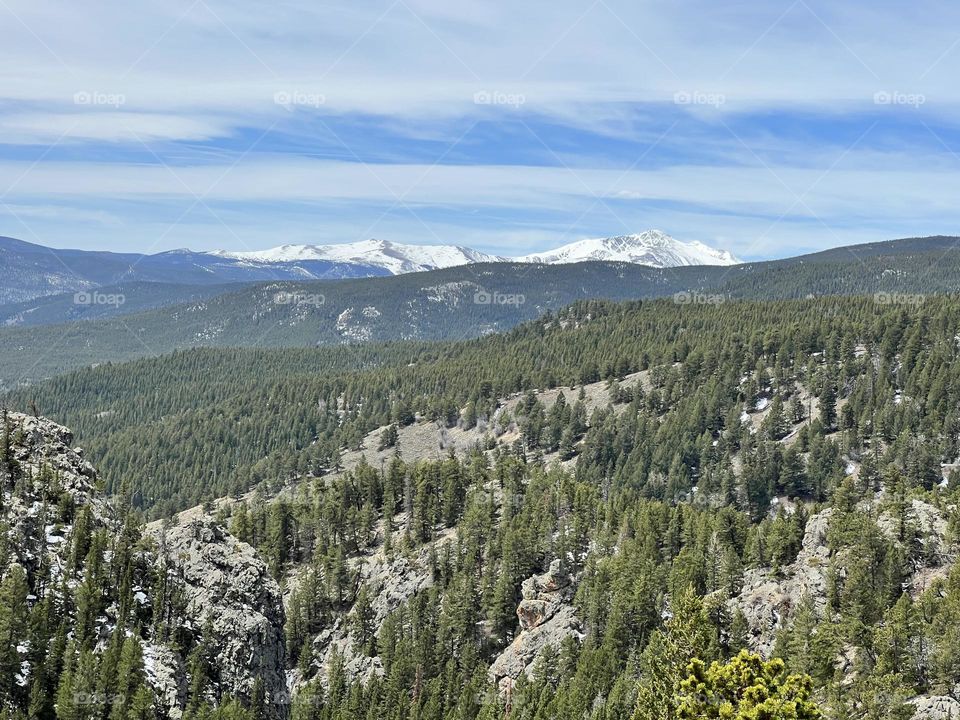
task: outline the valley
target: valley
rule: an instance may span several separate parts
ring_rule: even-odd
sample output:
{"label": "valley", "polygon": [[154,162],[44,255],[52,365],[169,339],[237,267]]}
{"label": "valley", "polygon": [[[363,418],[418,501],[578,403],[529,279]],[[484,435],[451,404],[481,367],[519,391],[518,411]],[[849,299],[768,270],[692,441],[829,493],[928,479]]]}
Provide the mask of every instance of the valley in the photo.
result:
{"label": "valley", "polygon": [[[273,644],[253,654],[271,668],[211,657],[202,676],[183,687],[144,671],[143,686],[174,712],[188,712],[197,686],[255,704],[284,685],[293,704],[263,711],[303,715],[363,696],[386,707],[421,682],[423,705],[500,713],[505,701],[534,713],[579,712],[599,692],[614,717],[630,717],[645,692],[636,668],[654,659],[681,621],[697,628],[704,656],[733,657],[742,649],[776,658],[811,676],[816,698],[860,711],[884,687],[883,704],[905,714],[952,711],[952,634],[944,629],[956,607],[957,435],[952,407],[960,317],[955,298],[933,295],[920,304],[892,305],[861,297],[682,305],[671,302],[584,302],[502,333],[468,341],[287,350],[198,350],[64,375],[5,398],[15,408],[33,403],[74,428],[110,497],[102,500],[90,482],[81,489],[106,527],[125,516],[134,535],[114,535],[114,554],[134,540],[173,548],[185,564],[176,574],[187,612],[210,606],[209,593],[234,598],[237,569],[211,575],[203,563],[261,563],[269,594],[256,601]],[[190,671],[203,648],[247,647],[253,627],[217,605],[209,629],[196,620],[172,656],[156,630],[139,630],[141,654]],[[83,467],[65,432],[24,415],[10,415],[5,436],[40,449],[10,450],[21,478],[27,467]],[[90,626],[105,638],[127,618],[122,594],[101,596],[107,624]],[[34,482],[8,485],[4,508],[27,502]],[[137,574],[130,592],[156,598],[155,576]],[[47,550],[75,545],[77,529],[67,523]],[[924,645],[889,645],[905,631]],[[51,589],[44,591],[53,603],[80,603]],[[162,604],[142,607],[154,629]],[[552,699],[539,711],[537,700],[546,690]],[[444,702],[439,687],[460,689]],[[80,580],[91,573],[73,559]]]}
{"label": "valley", "polygon": [[532,263],[480,263],[386,277],[299,282],[238,283],[212,286],[188,286],[146,282],[105,286],[98,291],[104,299],[123,298],[123,302],[78,304],[71,293],[0,308],[0,384],[0,388],[29,384],[85,366],[160,355],[180,349],[200,347],[310,347],[392,341],[442,341],[477,337],[511,328],[584,299],[628,300],[666,298],[680,304],[717,303],[748,299],[784,299],[867,293],[886,301],[917,300],[930,293],[957,292],[960,261],[952,251],[957,238],[935,237],[899,240],[825,251],[783,260],[741,264],[727,267],[698,265],[658,268],[634,263],[599,261],[547,265]]}
{"label": "valley", "polygon": [[[201,349],[70,373],[5,397],[13,408],[32,404],[79,431],[76,441],[52,422],[14,413],[6,421],[4,520],[24,539],[32,532],[17,519],[45,512],[46,543],[12,546],[13,552],[50,557],[26,578],[27,591],[88,624],[78,638],[104,680],[62,679],[78,692],[111,695],[109,641],[125,626],[144,657],[136,690],[178,717],[195,707],[307,718],[348,711],[353,704],[445,715],[498,716],[508,707],[533,717],[580,716],[602,697],[605,716],[631,718],[656,692],[650,669],[678,657],[736,658],[742,649],[811,676],[811,697],[834,713],[868,717],[873,707],[907,718],[937,718],[956,711],[953,615],[960,606],[956,572],[960,444],[955,407],[960,309],[952,296],[929,296],[921,303],[892,304],[857,296],[697,305],[666,301],[582,302],[500,334],[464,341],[277,350]],[[43,487],[65,487],[95,527],[115,528],[79,560],[77,514]],[[93,616],[77,593],[105,573],[128,579],[98,595]],[[39,582],[55,566],[77,578],[64,590]],[[26,686],[41,656],[20,654]],[[133,615],[125,596],[145,597]]]}
{"label": "valley", "polygon": [[208,0],[73,3],[0,0],[0,552],[0,720],[960,720],[960,236],[956,203],[960,5],[884,3],[541,2],[395,0],[261,3]]}

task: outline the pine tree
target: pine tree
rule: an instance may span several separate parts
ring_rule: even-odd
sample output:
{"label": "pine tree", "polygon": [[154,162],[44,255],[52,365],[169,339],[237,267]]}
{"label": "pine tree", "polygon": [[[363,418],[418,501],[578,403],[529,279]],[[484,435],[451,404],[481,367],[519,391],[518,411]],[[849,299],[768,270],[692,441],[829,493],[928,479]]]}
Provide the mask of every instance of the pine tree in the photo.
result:
{"label": "pine tree", "polygon": [[835,381],[831,373],[827,373],[823,380],[823,384],[819,398],[820,418],[821,423],[828,431],[835,427],[837,420],[837,391]]}
{"label": "pine tree", "polygon": [[672,607],[673,614],[663,631],[657,631],[644,651],[641,662],[641,678],[638,688],[637,703],[632,720],[674,720],[679,717],[680,689],[681,682],[686,679],[688,665],[695,658],[709,658],[709,650],[714,644],[713,632],[701,600],[690,587],[673,598]]}
{"label": "pine tree", "polygon": [[272,573],[277,579],[281,575],[289,553],[289,517],[287,507],[283,501],[271,503],[267,522],[265,543],[261,548],[269,562]]}
{"label": "pine tree", "polygon": [[354,652],[373,657],[376,653],[376,642],[374,621],[375,617],[367,585],[362,585],[355,600],[351,618],[350,630],[353,640],[353,646]]}
{"label": "pine tree", "polygon": [[757,718],[775,718],[779,720],[819,720],[824,715],[812,699],[812,684],[809,676],[787,675],[782,660],[776,659],[765,661],[757,655],[743,651],[727,664],[715,662],[708,667],[700,658],[694,658],[689,665],[689,676],[680,684],[677,717],[683,720],[697,720],[701,718],[720,717],[731,720],[753,720]]}
{"label": "pine tree", "polygon": [[15,681],[15,677],[20,671],[21,660],[18,646],[25,640],[28,627],[28,617],[27,596],[29,592],[25,570],[19,565],[12,565],[0,585],[0,703],[8,707],[15,705],[19,688]]}
{"label": "pine tree", "polygon": [[378,451],[382,451],[396,446],[399,439],[399,433],[396,423],[390,425],[381,432],[378,445]]}
{"label": "pine tree", "polygon": [[[148,696],[153,697],[146,684],[144,672],[143,653],[139,640],[134,636],[130,636],[123,641],[121,657],[117,668],[116,675],[118,682],[108,720],[128,720],[144,710],[142,705]],[[135,703],[142,706],[134,712]],[[140,693],[144,689],[148,690],[147,696]]]}
{"label": "pine tree", "polygon": [[920,682],[922,664],[920,623],[909,595],[904,593],[896,603],[885,615],[883,625],[878,632],[875,641],[877,653],[876,673],[880,674],[889,673],[899,675],[907,685],[915,685]]}

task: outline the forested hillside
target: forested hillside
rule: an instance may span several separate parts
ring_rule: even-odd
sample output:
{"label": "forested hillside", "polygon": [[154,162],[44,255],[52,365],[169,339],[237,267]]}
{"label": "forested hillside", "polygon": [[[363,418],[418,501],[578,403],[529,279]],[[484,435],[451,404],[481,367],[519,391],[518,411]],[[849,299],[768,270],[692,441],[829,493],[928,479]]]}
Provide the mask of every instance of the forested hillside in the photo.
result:
{"label": "forested hillside", "polygon": [[[232,607],[215,607],[174,650],[190,669],[180,691],[145,669],[138,718],[179,709],[192,717],[279,714],[303,718],[632,718],[729,717],[932,718],[958,714],[960,573],[955,567],[960,489],[960,298],[870,297],[706,303],[584,301],[503,334],[455,343],[397,343],[303,350],[201,350],[78,371],[5,397],[10,407],[31,408],[73,427],[137,537],[171,532],[185,552],[205,533],[228,547],[251,547],[283,597],[285,618],[263,606],[264,628],[282,626],[282,648],[268,651],[282,665],[292,696],[276,699],[277,669],[217,659],[215,647],[239,642]],[[30,707],[27,679],[40,662],[60,687],[68,660],[85,663],[82,677],[69,675],[69,692],[111,693],[116,673],[108,652],[127,629],[143,648],[159,647],[150,602],[139,625],[126,619],[122,582],[96,596],[107,610],[98,641],[63,649],[25,637],[39,601],[24,600],[6,645],[9,667],[27,663],[3,700],[24,715]],[[88,563],[123,577],[124,540],[87,550]],[[30,482],[8,480],[4,508],[36,503],[29,495],[53,482],[32,472]],[[177,575],[188,598],[232,593],[202,585],[210,574],[188,562]],[[88,616],[73,584],[51,596],[67,627]],[[128,717],[131,707],[111,700],[71,716],[61,703],[43,710],[50,717]],[[8,570],[6,592],[43,599],[34,574],[21,582]],[[160,517],[206,499],[176,519],[139,527],[136,510]],[[157,575],[135,575],[145,597],[156,597]],[[76,569],[81,588],[106,577]],[[3,433],[22,447],[18,417]],[[75,521],[62,532],[68,547],[77,544]]]}
{"label": "forested hillside", "polygon": [[[161,358],[79,371],[9,396],[11,406],[26,407],[30,404],[75,429],[112,490],[123,477],[136,477],[142,505],[168,512],[207,498],[249,488],[262,480],[283,481],[309,470],[320,472],[332,466],[341,447],[356,447],[368,431],[391,422],[407,425],[416,417],[456,426],[465,407],[471,417],[489,417],[500,398],[525,390],[617,378],[647,368],[656,369],[655,411],[670,411],[672,440],[658,444],[659,469],[666,473],[675,453],[686,467],[699,467],[704,433],[737,427],[743,405],[775,399],[761,364],[774,381],[784,374],[812,395],[844,393],[862,443],[882,428],[894,440],[904,429],[934,442],[933,455],[946,460],[957,454],[953,387],[957,299],[936,296],[921,304],[890,305],[863,298],[680,305],[667,301],[624,304],[585,302],[507,333],[459,343],[409,343],[285,351],[195,350]],[[789,408],[800,397],[786,386],[777,405]],[[917,415],[904,397],[935,403]],[[904,344],[906,364],[895,355]]]}
{"label": "forested hillside", "polygon": [[678,303],[719,302],[735,299],[784,299],[826,295],[877,294],[887,296],[960,291],[960,255],[952,251],[958,239],[938,237],[901,240],[839,249],[782,260],[723,267],[698,266],[658,269],[623,263],[596,262],[554,266],[507,263],[488,263],[392,277],[317,282],[281,282],[222,288],[215,296],[187,289],[178,301],[173,287],[136,283],[130,287],[130,302],[110,304],[109,299],[123,290],[109,287],[104,302],[78,306],[71,294],[0,309],[0,344],[0,389],[32,382],[87,365],[153,356],[193,347],[307,347],[380,341],[465,339],[502,331],[584,299],[624,300],[673,297]]}

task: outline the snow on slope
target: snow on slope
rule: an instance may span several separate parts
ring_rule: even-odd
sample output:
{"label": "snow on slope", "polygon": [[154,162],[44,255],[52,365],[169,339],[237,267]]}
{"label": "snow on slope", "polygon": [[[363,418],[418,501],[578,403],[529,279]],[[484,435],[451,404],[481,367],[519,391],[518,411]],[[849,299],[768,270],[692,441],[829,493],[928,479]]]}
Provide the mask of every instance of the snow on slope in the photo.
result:
{"label": "snow on slope", "polygon": [[687,242],[677,241],[659,230],[651,230],[638,234],[578,241],[548,252],[512,258],[494,256],[461,246],[445,245],[405,245],[376,239],[346,244],[324,245],[285,245],[268,250],[244,252],[215,251],[211,254],[250,263],[292,263],[317,260],[379,267],[396,274],[459,266],[473,263],[507,261],[552,264],[598,261],[624,262],[660,268],[690,265],[732,265],[741,262],[727,251],[717,250],[697,241]]}
{"label": "snow on slope", "polygon": [[660,268],[694,265],[716,265],[725,266],[739,264],[739,260],[727,251],[717,250],[697,241],[689,242],[679,241],[658,230],[650,230],[643,233],[605,238],[587,239],[568,244],[546,253],[524,256],[515,260],[548,264],[561,264],[592,261],[626,262]]}
{"label": "snow on slope", "polygon": [[383,268],[394,274],[398,274],[450,267],[480,262],[495,262],[503,259],[464,247],[447,245],[407,245],[372,239],[353,243],[320,246],[310,245],[286,245],[262,251],[236,252],[214,251],[218,256],[263,263],[288,262],[319,260],[370,265]]}

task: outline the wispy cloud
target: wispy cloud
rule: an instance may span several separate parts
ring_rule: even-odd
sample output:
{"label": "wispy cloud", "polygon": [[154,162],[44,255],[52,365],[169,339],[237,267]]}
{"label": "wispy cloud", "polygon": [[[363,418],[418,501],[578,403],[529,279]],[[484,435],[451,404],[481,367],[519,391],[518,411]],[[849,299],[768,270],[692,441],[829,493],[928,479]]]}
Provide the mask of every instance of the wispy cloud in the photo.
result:
{"label": "wispy cloud", "polygon": [[466,241],[492,251],[529,251],[579,237],[654,227],[756,256],[905,234],[955,231],[954,182],[960,159],[958,8],[940,2],[848,4],[808,0],[743,4],[591,2],[576,4],[396,0],[332,5],[290,1],[268,11],[253,1],[183,0],[147,5],[108,0],[91,7],[36,0],[1,0],[0,171],[12,181],[5,202],[61,212],[0,214],[0,232],[17,235],[27,221],[37,238],[125,249],[190,245],[274,244],[278,234],[307,241],[351,241],[364,231],[407,242]]}

